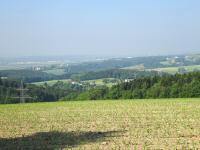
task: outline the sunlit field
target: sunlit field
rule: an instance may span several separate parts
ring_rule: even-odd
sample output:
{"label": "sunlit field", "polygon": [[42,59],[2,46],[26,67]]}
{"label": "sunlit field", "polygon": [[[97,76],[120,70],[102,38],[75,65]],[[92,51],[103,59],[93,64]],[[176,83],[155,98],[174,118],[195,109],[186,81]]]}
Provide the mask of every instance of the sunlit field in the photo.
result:
{"label": "sunlit field", "polygon": [[162,99],[158,100],[115,100],[93,101],[77,101],[67,102],[45,103],[26,104],[0,105],[0,149],[60,149],[64,148],[83,149],[162,149],[191,149],[200,148],[200,99]]}
{"label": "sunlit field", "polygon": [[192,66],[188,66],[176,67],[170,67],[162,68],[148,69],[151,70],[160,71],[172,74],[178,73],[179,68],[183,68],[186,70],[184,71],[191,72],[197,70],[199,70],[200,69],[200,65],[190,65]]}

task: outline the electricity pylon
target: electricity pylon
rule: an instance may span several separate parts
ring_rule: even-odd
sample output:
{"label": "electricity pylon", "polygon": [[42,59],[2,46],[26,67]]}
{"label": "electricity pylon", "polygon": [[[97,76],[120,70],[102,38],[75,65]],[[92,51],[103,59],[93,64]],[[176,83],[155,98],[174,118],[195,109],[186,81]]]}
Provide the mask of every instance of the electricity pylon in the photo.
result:
{"label": "electricity pylon", "polygon": [[21,81],[20,88],[16,90],[20,91],[20,96],[19,97],[15,97],[15,98],[19,98],[20,99],[20,103],[25,103],[25,99],[30,99],[33,97],[26,96],[25,92],[26,93],[27,90],[28,92],[28,89],[24,88],[24,85],[22,79]]}

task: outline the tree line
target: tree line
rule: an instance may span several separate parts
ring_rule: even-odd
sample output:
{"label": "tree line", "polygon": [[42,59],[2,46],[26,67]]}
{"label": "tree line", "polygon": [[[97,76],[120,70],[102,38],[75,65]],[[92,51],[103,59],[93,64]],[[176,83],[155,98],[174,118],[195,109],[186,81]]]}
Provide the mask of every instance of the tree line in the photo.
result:
{"label": "tree line", "polygon": [[107,86],[97,87],[89,90],[78,95],[77,95],[76,99],[79,100],[90,99],[88,100],[107,99],[140,99],[161,98],[185,98],[200,97],[200,72],[194,72],[190,73],[184,74],[166,75],[162,76],[147,77],[135,79],[129,82],[125,82],[115,85],[110,88],[106,87]]}
{"label": "tree line", "polygon": [[[63,101],[72,100],[87,100],[110,99],[135,99],[166,98],[181,98],[200,97],[200,72],[192,72],[192,73],[169,75],[157,76],[145,77],[137,78],[133,80],[129,80],[126,82],[118,82],[118,84],[113,86],[110,88],[106,86],[102,85],[103,86],[97,86],[91,85],[87,83],[83,84],[78,84],[66,83],[59,81],[52,86],[45,84],[43,86],[39,86],[31,84],[24,84],[25,88],[30,89],[25,93],[32,98],[25,101],[28,102],[47,102],[63,100]],[[20,103],[19,98],[20,94],[19,90],[17,90],[20,86],[20,80],[6,79],[0,79],[0,103]]]}

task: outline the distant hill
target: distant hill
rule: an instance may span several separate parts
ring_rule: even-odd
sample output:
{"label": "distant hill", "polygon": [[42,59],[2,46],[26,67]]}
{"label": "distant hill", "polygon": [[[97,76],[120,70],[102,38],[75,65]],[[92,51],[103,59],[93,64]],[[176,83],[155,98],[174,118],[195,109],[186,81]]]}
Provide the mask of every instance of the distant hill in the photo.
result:
{"label": "distant hill", "polygon": [[91,80],[104,78],[108,78],[125,79],[132,79],[144,77],[151,76],[162,75],[166,73],[161,73],[157,71],[140,71],[136,70],[120,69],[107,69],[109,70],[98,71],[94,72],[94,71],[83,73],[76,74],[71,76],[72,79],[77,80],[83,81],[84,80]]}
{"label": "distant hill", "polygon": [[183,66],[196,65],[200,65],[200,55],[198,54],[194,55],[188,55],[168,56],[158,56],[140,57],[136,57],[118,58],[114,58],[96,62],[90,62],[78,64],[68,64],[70,65],[64,67],[66,73],[76,73],[93,71],[97,71],[111,69],[117,69],[121,68],[130,69],[135,69],[139,67],[139,68],[146,69],[160,68],[169,67],[176,67]]}

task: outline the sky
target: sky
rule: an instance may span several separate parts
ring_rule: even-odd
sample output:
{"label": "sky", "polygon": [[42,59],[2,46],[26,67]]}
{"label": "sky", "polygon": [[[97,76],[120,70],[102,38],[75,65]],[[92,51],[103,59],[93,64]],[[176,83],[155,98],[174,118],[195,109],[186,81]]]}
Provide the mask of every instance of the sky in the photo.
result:
{"label": "sky", "polygon": [[101,55],[138,56],[161,55],[186,54],[191,53],[200,53],[200,0],[0,0],[0,56],[24,56],[81,55]]}

